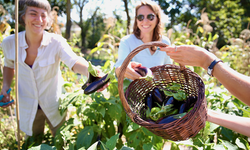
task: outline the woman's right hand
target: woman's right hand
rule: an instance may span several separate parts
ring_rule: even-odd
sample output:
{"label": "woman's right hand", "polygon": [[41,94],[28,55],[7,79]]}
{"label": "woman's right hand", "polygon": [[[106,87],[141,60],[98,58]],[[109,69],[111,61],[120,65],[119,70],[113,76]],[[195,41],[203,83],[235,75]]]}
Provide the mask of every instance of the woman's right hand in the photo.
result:
{"label": "woman's right hand", "polygon": [[[137,73],[134,69],[134,68],[142,66],[140,65],[142,64],[135,62],[130,62],[128,65],[126,70],[124,76],[125,77],[132,80],[138,79],[142,76],[141,75]],[[120,71],[120,67],[116,68],[116,75],[119,76]]]}
{"label": "woman's right hand", "polygon": [[[0,94],[1,95],[3,95],[4,96],[0,102],[3,103],[9,102],[10,100],[10,94],[7,94],[7,90],[8,92],[9,88],[4,88],[4,86]],[[14,104],[12,103],[9,104],[1,106],[0,107],[4,107],[4,108],[9,106],[10,105]]]}

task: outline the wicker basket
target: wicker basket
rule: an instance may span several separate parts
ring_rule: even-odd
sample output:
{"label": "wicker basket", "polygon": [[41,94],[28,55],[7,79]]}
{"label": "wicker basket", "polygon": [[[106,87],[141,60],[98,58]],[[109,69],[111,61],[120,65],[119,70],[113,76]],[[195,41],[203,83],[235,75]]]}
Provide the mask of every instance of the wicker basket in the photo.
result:
{"label": "wicker basket", "polygon": [[[127,89],[125,95],[123,89],[123,83],[125,71],[129,63],[134,56],[142,50],[149,47],[156,46],[163,47],[168,45],[161,42],[150,42],[142,45],[133,50],[126,58],[121,66],[120,73],[118,80],[118,85],[119,95],[126,113],[130,117],[132,121],[146,128],[156,135],[163,137],[165,139],[174,140],[172,141],[186,140],[190,138],[195,136],[205,125],[207,118],[207,106],[205,98],[205,87],[203,82],[201,78],[195,73],[189,69],[185,68],[185,66],[181,66],[173,65],[169,64],[150,68],[153,72],[154,76],[153,82],[139,79],[137,79],[130,83],[129,87]],[[148,92],[152,91],[156,87],[164,87],[172,82],[181,84],[181,89],[188,93],[188,97],[191,96],[196,96],[197,100],[195,103],[194,108],[183,117],[172,122],[164,124],[155,124],[144,120],[145,116],[146,108],[144,99]]]}

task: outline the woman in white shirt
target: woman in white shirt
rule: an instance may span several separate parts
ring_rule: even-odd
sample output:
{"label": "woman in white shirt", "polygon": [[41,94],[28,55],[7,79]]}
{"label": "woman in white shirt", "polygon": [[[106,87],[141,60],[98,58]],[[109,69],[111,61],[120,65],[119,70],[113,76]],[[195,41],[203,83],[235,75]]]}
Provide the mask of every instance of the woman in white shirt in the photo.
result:
{"label": "woman in white shirt", "polygon": [[[141,1],[136,7],[136,18],[134,24],[133,30],[133,34],[126,36],[122,38],[119,46],[118,55],[118,59],[115,65],[116,69],[116,75],[119,76],[120,67],[123,62],[130,52],[142,44],[154,41],[161,41],[166,44],[170,46],[170,40],[166,37],[162,35],[162,29],[163,31],[161,13],[161,9],[157,3],[150,1]],[[169,56],[165,53],[161,51],[156,51],[156,49],[152,47],[145,50],[140,51],[137,55],[132,58],[132,60],[128,66],[125,73],[125,77],[133,80],[138,78],[141,76],[132,68],[142,66],[149,68],[160,65],[167,64],[171,64],[172,62]]]}
{"label": "woman in white shirt", "polygon": [[[19,0],[19,23],[25,27],[25,31],[19,32],[18,49],[18,54],[19,60],[18,64],[19,72],[17,73],[19,80],[18,84],[19,92],[20,129],[29,136],[43,134],[44,130],[45,120],[49,125],[53,136],[55,136],[56,131],[65,120],[65,114],[61,116],[58,110],[59,106],[59,99],[62,87],[60,65],[61,60],[74,72],[79,73],[88,77],[88,62],[83,58],[77,56],[71,49],[66,40],[62,36],[44,31],[48,27],[51,22],[49,15],[51,10],[51,6],[47,0]],[[1,45],[5,56],[4,63],[3,82],[3,86],[1,91],[1,95],[4,95],[3,102],[7,102],[10,101],[10,96],[5,92],[10,88],[16,66],[15,65],[15,35],[11,35],[4,39]],[[107,87],[106,84],[100,91]]]}

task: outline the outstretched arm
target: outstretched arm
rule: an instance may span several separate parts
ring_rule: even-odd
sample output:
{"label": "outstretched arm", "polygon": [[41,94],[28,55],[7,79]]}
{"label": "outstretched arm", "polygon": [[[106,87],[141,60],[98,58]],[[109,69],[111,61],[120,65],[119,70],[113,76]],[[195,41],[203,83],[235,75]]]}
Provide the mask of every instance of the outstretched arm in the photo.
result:
{"label": "outstretched arm", "polygon": [[[226,65],[226,64],[220,62],[215,65],[212,73],[214,77],[216,77],[225,88],[227,88],[230,93],[231,93],[240,100],[250,106],[250,77],[244,75],[239,73]],[[216,56],[205,49],[197,46],[189,45],[185,45],[183,46],[179,46],[177,47],[177,51],[175,53],[175,47],[173,46],[162,48],[161,49],[162,51],[166,51],[169,56],[176,62],[184,65],[197,66],[204,68],[206,70],[213,60],[217,58]]]}
{"label": "outstretched arm", "polygon": [[207,121],[220,125],[227,128],[235,131],[239,133],[247,136],[250,137],[250,118],[236,116],[230,115],[215,111],[208,109],[207,115],[208,115]]}

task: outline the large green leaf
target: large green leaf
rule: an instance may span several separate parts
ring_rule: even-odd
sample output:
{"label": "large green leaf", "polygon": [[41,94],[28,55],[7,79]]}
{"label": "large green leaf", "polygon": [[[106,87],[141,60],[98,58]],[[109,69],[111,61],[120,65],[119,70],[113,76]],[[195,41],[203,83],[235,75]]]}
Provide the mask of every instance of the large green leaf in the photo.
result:
{"label": "large green leaf", "polygon": [[228,141],[224,140],[220,140],[223,144],[228,150],[238,150],[239,148],[235,145]]}
{"label": "large green leaf", "polygon": [[54,147],[52,147],[46,144],[41,144],[41,145],[29,148],[28,150],[56,150],[56,148]]}
{"label": "large green leaf", "polygon": [[245,150],[249,150],[250,148],[248,141],[243,138],[240,137],[236,139],[236,143],[238,147]]}
{"label": "large green leaf", "polygon": [[93,126],[87,126],[82,130],[80,130],[82,131],[78,134],[76,144],[77,149],[78,149],[82,147],[88,148],[90,145],[94,135]]}
{"label": "large green leaf", "polygon": [[127,138],[128,146],[131,146],[135,148],[138,146],[140,146],[138,145],[142,142],[142,138],[143,140],[145,135],[140,131],[142,130],[135,130],[137,131],[133,131],[129,136],[130,137],[125,137]]}
{"label": "large green leaf", "polygon": [[97,150],[98,142],[100,141],[98,141],[96,142],[90,146],[87,150]]}
{"label": "large green leaf", "polygon": [[107,140],[106,144],[107,148],[111,150],[115,149],[116,145],[118,139],[120,134],[119,133],[113,136],[108,140]]}
{"label": "large green leaf", "polygon": [[105,134],[108,138],[112,136],[113,135],[115,135],[116,130],[115,129],[114,122],[112,121],[115,121],[111,119],[110,115],[105,115],[104,119],[105,121],[105,125],[104,126],[105,130],[101,131],[105,133]]}

